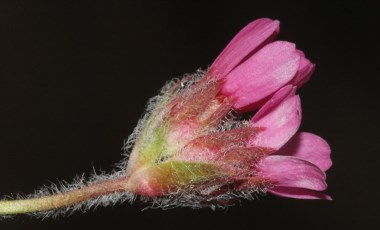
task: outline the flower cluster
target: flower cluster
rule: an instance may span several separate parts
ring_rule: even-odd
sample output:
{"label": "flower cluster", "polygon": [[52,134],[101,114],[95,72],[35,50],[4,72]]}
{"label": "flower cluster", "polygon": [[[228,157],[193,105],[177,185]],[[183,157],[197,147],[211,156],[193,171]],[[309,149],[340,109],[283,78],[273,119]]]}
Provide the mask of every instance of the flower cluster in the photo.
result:
{"label": "flower cluster", "polygon": [[[279,31],[279,22],[264,18],[252,22],[236,35],[211,66],[208,71],[184,78],[168,86],[139,133],[133,150],[131,154],[127,170],[129,191],[148,197],[163,197],[170,196],[170,200],[185,205],[229,204],[234,197],[239,196],[247,197],[256,192],[268,192],[281,196],[309,199],[331,199],[320,191],[327,189],[325,172],[331,165],[329,145],[321,138],[311,133],[297,133],[301,120],[301,106],[300,99],[295,90],[308,81],[315,67],[305,56],[302,51],[296,49],[295,44],[283,41],[273,41]],[[248,112],[255,113],[248,121],[243,117]]]}

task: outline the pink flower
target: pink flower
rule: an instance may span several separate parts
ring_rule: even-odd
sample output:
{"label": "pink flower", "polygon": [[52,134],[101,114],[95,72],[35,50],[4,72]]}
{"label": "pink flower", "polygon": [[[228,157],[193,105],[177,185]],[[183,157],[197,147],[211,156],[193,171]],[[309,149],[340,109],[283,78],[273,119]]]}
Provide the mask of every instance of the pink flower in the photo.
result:
{"label": "pink flower", "polygon": [[310,133],[295,133],[300,125],[301,117],[301,108],[299,96],[296,96],[294,89],[290,84],[279,90],[270,101],[265,104],[255,115],[251,120],[255,126],[265,127],[265,130],[254,139],[251,144],[256,145],[272,147],[275,151],[270,155],[263,157],[256,167],[258,171],[258,174],[272,181],[272,187],[267,190],[276,195],[296,198],[311,199],[331,199],[330,197],[319,192],[325,190],[327,186],[325,181],[326,177],[324,172],[331,166],[330,153],[330,149],[328,145],[322,138]]}
{"label": "pink flower", "polygon": [[301,120],[301,108],[299,96],[295,96],[295,88],[301,86],[307,82],[314,70],[315,65],[307,59],[302,51],[296,50],[294,44],[282,41],[272,42],[275,38],[279,31],[279,22],[264,18],[252,22],[242,30],[236,36],[217,58],[211,67],[211,71],[215,74],[219,74],[221,78],[227,78],[222,90],[223,94],[235,100],[233,108],[239,112],[253,110],[266,102],[251,120],[253,126],[265,129],[251,139],[249,145],[271,148],[273,153],[262,158],[255,168],[261,176],[271,181],[273,187],[267,190],[275,195],[297,198],[308,198],[312,199],[319,198],[330,199],[330,197],[318,192],[327,189],[325,172],[331,165],[329,145],[321,138],[311,133],[301,133],[295,134],[299,127]]}
{"label": "pink flower", "polygon": [[[148,107],[146,114],[127,143],[127,147],[133,147],[128,159],[122,165],[122,170],[107,177],[94,177],[88,185],[70,186],[68,191],[48,196],[36,197],[32,199],[12,201],[0,201],[0,214],[9,214],[45,211],[70,206],[100,197],[109,197],[109,203],[113,203],[120,199],[116,194],[136,194],[166,208],[170,206],[210,207],[231,205],[237,197],[252,198],[252,194],[269,192],[275,195],[303,199],[332,199],[321,192],[327,188],[325,172],[331,165],[329,145],[321,138],[311,133],[297,133],[301,120],[301,105],[300,98],[296,93],[296,89],[308,81],[314,69],[314,65],[291,43],[283,41],[273,41],[279,31],[279,22],[264,18],[252,22],[236,35],[206,72],[200,71],[169,83],[164,87],[160,95],[152,100]],[[244,112],[255,112],[252,118],[244,119]]]}
{"label": "pink flower", "polygon": [[314,65],[304,56],[303,52],[295,48],[295,44],[283,41],[272,42],[275,38],[279,31],[279,22],[265,18],[254,21],[241,30],[219,56],[211,66],[210,72],[226,79],[226,82],[222,89],[222,93],[230,98],[235,98],[234,110],[243,112],[253,110],[259,108],[270,96],[284,85],[289,84],[299,87],[308,81],[314,69]]}
{"label": "pink flower", "polygon": [[[130,180],[135,193],[147,196],[159,196],[170,194],[174,191],[181,191],[188,194],[194,192],[193,197],[199,196],[197,202],[207,199],[220,201],[220,197],[239,192],[266,191],[282,196],[313,199],[318,198],[331,199],[320,192],[326,189],[325,172],[331,165],[329,145],[319,137],[308,133],[296,134],[301,122],[301,106],[299,96],[295,94],[296,88],[304,84],[310,77],[315,67],[292,43],[281,41],[272,42],[279,30],[279,22],[268,19],[260,19],[251,23],[240,32],[236,36],[213,63],[208,72],[185,90],[174,96],[160,116],[170,113],[170,117],[164,118],[168,134],[165,149],[170,149],[171,154],[161,153],[165,159],[161,167],[144,169],[138,173],[140,166],[136,167],[135,158],[142,154],[132,152],[128,173],[132,175]],[[229,121],[239,128],[226,127],[221,124],[230,110],[241,114],[247,111],[253,111],[259,108],[248,124],[239,120]],[[181,164],[193,175],[199,174],[190,180],[178,170],[172,168],[172,163]],[[170,180],[172,174],[180,175]],[[173,88],[179,88],[176,84]],[[191,186],[191,192],[187,187]]]}

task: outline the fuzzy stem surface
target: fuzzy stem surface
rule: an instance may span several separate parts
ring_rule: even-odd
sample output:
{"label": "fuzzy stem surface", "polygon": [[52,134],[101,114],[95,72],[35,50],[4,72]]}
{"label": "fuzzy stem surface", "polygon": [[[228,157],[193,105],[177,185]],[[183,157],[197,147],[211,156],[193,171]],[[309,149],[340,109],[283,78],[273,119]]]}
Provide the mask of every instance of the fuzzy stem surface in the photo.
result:
{"label": "fuzzy stem surface", "polygon": [[116,192],[125,192],[126,190],[127,178],[125,177],[115,179],[102,181],[94,184],[91,184],[85,187],[67,192],[50,195],[37,198],[26,199],[16,200],[0,200],[0,215],[9,215],[30,213],[37,212],[47,211],[66,207],[85,201],[99,197],[108,194]]}

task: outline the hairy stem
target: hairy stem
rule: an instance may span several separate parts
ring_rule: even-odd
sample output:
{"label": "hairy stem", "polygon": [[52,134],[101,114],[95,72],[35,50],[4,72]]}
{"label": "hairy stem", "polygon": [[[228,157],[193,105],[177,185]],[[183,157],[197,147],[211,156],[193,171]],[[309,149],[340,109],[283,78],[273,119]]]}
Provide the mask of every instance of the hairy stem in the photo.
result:
{"label": "hairy stem", "polygon": [[28,213],[46,211],[66,207],[104,195],[116,192],[126,192],[127,177],[123,177],[115,179],[102,181],[82,188],[67,192],[36,198],[16,200],[0,200],[0,215],[7,215]]}

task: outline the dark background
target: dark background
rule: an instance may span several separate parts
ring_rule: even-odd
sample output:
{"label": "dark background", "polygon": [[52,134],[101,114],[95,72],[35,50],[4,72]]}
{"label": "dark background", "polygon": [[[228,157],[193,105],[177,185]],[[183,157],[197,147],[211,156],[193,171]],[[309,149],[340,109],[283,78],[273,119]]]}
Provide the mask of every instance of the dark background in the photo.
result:
{"label": "dark background", "polygon": [[94,169],[110,171],[121,158],[123,140],[131,133],[147,102],[167,80],[209,65],[234,35],[249,22],[260,17],[268,17],[282,21],[279,39],[295,42],[317,66],[311,81],[299,91],[302,98],[304,116],[301,130],[316,133],[328,140],[331,146],[334,165],[327,173],[329,187],[327,191],[333,198],[333,202],[286,199],[269,195],[254,201],[245,201],[227,211],[195,210],[179,208],[166,211],[158,210],[140,211],[145,207],[142,203],[120,205],[43,221],[23,216],[0,222],[1,229],[174,229],[368,229],[380,218],[379,185],[379,88],[376,81],[379,77],[379,38],[377,34],[380,23],[376,15],[379,11],[375,4],[363,1],[332,1],[324,3],[316,1],[209,1],[195,2],[173,1],[27,1],[0,1],[0,194],[29,193],[39,186],[60,180],[70,181],[76,174],[88,173]]}

